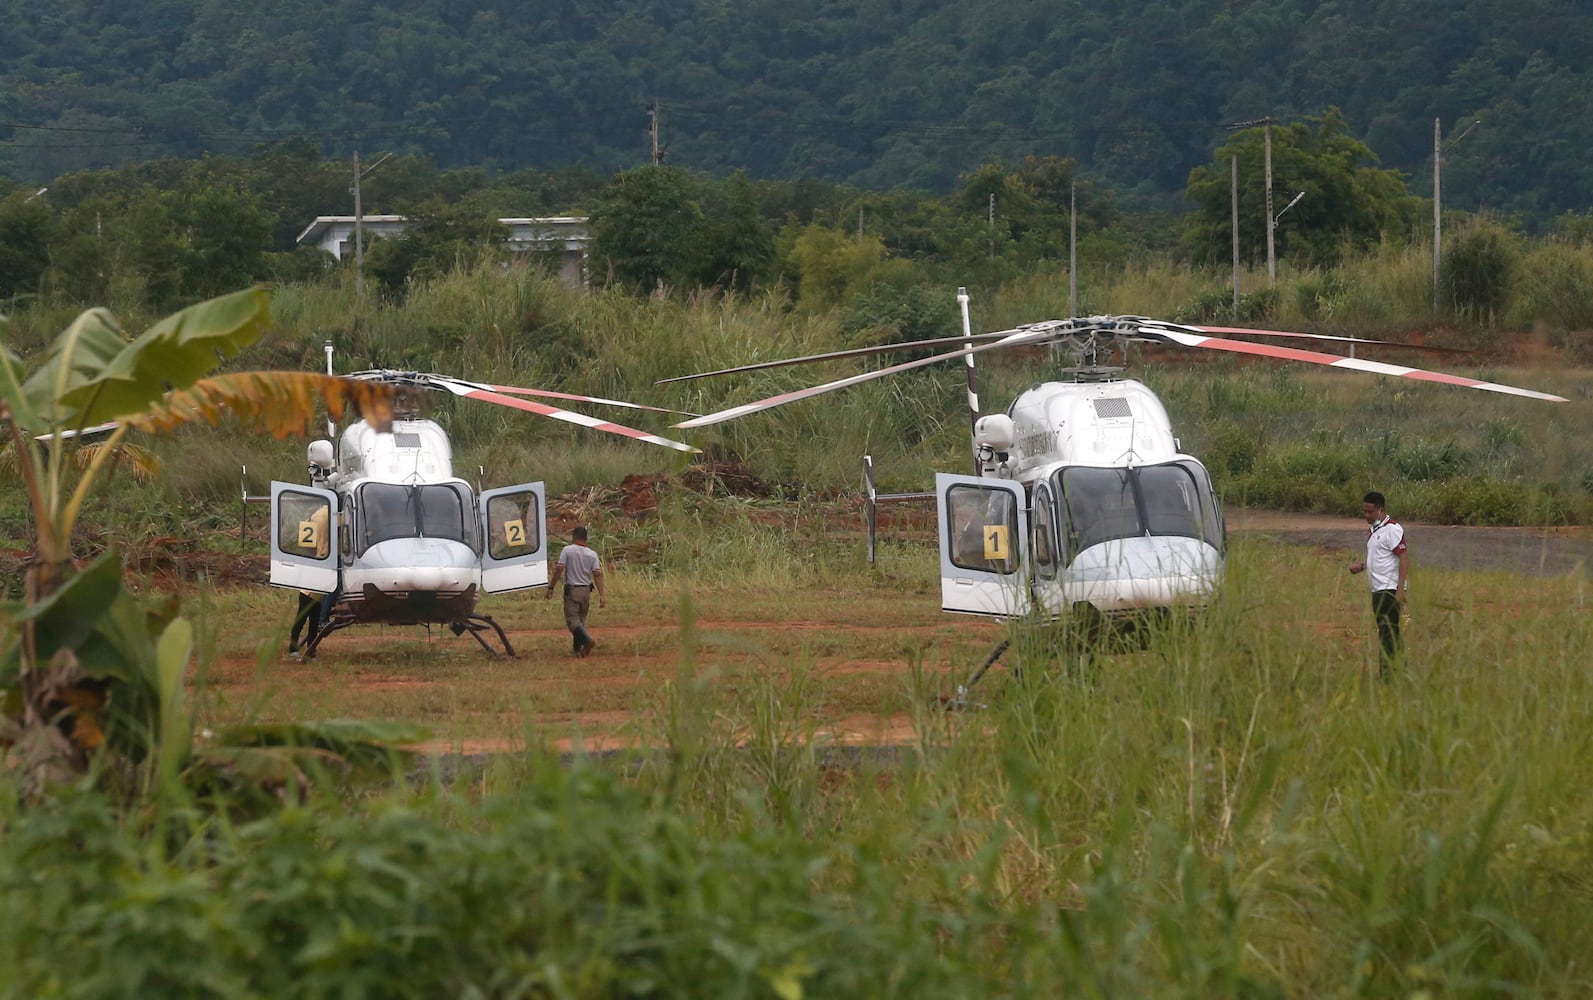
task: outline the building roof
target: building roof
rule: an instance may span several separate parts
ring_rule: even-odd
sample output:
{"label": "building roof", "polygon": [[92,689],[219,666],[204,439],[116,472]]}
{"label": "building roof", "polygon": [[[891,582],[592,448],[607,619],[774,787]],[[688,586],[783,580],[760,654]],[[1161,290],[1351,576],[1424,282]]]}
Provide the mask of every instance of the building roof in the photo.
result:
{"label": "building roof", "polygon": [[[323,232],[337,224],[345,223],[351,226],[357,221],[355,215],[334,215],[330,216],[317,216],[312,222],[296,239],[296,244],[319,239]],[[401,215],[365,215],[361,218],[363,223],[386,222],[384,223],[404,222],[406,217]]]}
{"label": "building roof", "polygon": [[[500,218],[498,222],[511,227],[529,227],[533,226],[566,227],[584,226],[589,220],[583,216],[556,216],[552,217],[512,217]],[[352,227],[357,219],[352,215],[328,215],[317,217],[296,239],[296,243],[317,242],[327,230],[344,225]],[[381,215],[363,215],[362,224],[400,224],[406,221],[406,216],[400,215],[385,214]]]}

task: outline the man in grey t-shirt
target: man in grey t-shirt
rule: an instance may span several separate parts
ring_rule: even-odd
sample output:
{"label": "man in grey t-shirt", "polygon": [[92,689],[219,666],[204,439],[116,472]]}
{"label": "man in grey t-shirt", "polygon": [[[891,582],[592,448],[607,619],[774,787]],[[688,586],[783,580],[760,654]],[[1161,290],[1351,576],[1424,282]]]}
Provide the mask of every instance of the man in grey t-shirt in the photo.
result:
{"label": "man in grey t-shirt", "polygon": [[563,549],[551,576],[545,599],[549,599],[562,578],[564,582],[563,593],[563,605],[566,624],[572,635],[573,654],[584,659],[596,645],[586,628],[586,618],[590,611],[592,590],[596,589],[600,608],[607,607],[600,558],[587,544],[588,532],[583,525],[572,530],[572,543]]}

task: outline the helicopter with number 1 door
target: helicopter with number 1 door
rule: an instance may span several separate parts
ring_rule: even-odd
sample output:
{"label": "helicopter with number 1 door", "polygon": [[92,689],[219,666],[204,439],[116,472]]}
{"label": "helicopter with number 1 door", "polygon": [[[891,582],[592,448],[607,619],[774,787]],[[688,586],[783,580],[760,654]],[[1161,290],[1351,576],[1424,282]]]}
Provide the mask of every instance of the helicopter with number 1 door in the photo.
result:
{"label": "helicopter with number 1 door", "polygon": [[[1550,402],[1566,401],[1553,394],[1416,368],[1238,338],[1293,339],[1354,345],[1386,343],[1361,338],[1230,327],[1190,326],[1135,316],[1099,316],[1043,321],[992,333],[971,334],[967,295],[959,288],[963,335],[765,362],[662,380],[670,382],[767,368],[930,348],[956,348],[678,422],[676,428],[702,427],[937,362],[965,358],[975,475],[936,473],[934,493],[940,554],[941,602],[944,611],[1007,618],[1111,620],[1157,609],[1200,608],[1212,598],[1225,570],[1226,535],[1220,498],[1202,461],[1183,450],[1164,405],[1147,385],[1123,375],[1129,344],[1167,345],[1286,360],[1477,389]],[[1021,392],[1004,413],[980,414],[973,356],[993,350],[1045,346],[1063,363],[1057,377]]]}

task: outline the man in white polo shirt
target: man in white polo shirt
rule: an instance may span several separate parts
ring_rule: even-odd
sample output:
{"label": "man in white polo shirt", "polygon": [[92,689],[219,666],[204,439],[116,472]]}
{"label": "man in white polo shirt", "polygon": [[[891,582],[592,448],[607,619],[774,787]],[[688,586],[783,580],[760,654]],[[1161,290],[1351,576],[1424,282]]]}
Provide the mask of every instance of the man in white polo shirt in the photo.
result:
{"label": "man in white polo shirt", "polygon": [[585,658],[596,645],[586,629],[586,618],[590,610],[592,589],[596,588],[600,607],[606,607],[601,561],[597,553],[587,546],[588,533],[584,525],[572,529],[572,543],[562,550],[551,577],[545,599],[550,598],[562,577],[564,581],[563,606],[566,624],[572,635],[573,651],[577,657]]}
{"label": "man in white polo shirt", "polygon": [[1380,676],[1389,679],[1394,662],[1403,654],[1400,630],[1401,601],[1408,599],[1408,550],[1403,527],[1385,512],[1385,496],[1373,490],[1363,497],[1363,515],[1369,526],[1366,561],[1350,566],[1350,574],[1368,572],[1372,593],[1372,605],[1380,642]]}

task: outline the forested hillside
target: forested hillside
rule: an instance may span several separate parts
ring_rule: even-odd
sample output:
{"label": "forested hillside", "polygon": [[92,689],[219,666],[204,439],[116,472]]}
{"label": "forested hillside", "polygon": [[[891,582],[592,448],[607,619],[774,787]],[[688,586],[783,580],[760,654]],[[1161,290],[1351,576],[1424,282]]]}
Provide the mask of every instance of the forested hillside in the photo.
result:
{"label": "forested hillside", "polygon": [[604,173],[649,161],[649,106],[656,98],[666,163],[719,173],[743,168],[756,178],[812,176],[874,189],[909,185],[946,191],[959,175],[996,158],[1012,164],[1031,154],[1076,158],[1083,175],[1117,190],[1127,208],[1177,204],[1192,167],[1208,162],[1233,122],[1270,116],[1289,122],[1338,106],[1352,131],[1390,166],[1410,174],[1412,192],[1430,192],[1434,117],[1449,137],[1483,121],[1445,156],[1445,201],[1459,208],[1491,207],[1539,225],[1560,212],[1584,209],[1593,186],[1593,103],[1586,100],[1593,57],[1593,10],[1547,0],[1483,0],[1459,6],[1434,0],[1197,0],[1141,6],[1086,0],[1019,0],[979,6],[936,0],[557,0],[452,4],[426,0],[125,0],[12,0],[0,40],[0,174],[36,183],[85,167],[170,156],[247,152],[258,143],[304,137],[332,156],[358,149],[429,153],[443,166],[546,169],[577,164]]}

